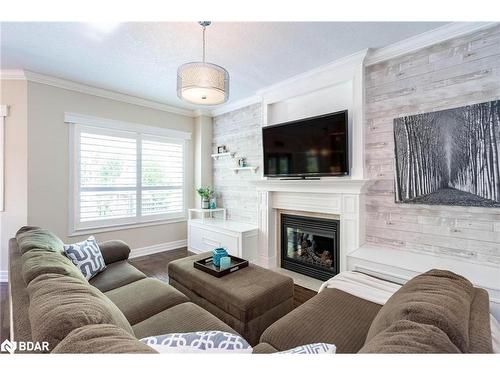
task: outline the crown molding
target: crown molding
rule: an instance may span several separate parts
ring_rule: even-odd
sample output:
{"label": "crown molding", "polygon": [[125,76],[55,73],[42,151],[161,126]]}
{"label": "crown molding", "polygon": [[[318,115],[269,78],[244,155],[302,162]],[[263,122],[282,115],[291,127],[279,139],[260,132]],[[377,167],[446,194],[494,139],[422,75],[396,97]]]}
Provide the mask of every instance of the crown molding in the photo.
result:
{"label": "crown molding", "polygon": [[252,95],[252,96],[232,102],[228,103],[210,111],[210,115],[213,117],[217,116],[248,106],[262,101],[261,97],[258,95]]}
{"label": "crown molding", "polygon": [[485,29],[495,26],[500,24],[499,22],[454,22],[423,33],[375,50],[368,54],[365,60],[365,66],[368,66],[409,53],[458,37]]}
{"label": "crown molding", "polygon": [[121,93],[84,84],[73,81],[38,73],[25,70],[2,70],[0,73],[0,78],[6,80],[25,80],[73,91],[126,103],[154,109],[175,114],[191,117],[196,116],[192,110],[180,108],[126,94]]}

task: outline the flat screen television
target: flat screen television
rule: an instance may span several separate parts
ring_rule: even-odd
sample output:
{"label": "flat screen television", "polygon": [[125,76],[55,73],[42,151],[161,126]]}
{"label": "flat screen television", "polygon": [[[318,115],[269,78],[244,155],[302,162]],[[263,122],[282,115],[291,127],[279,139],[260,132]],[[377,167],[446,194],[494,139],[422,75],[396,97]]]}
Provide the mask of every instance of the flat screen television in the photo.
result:
{"label": "flat screen television", "polygon": [[348,122],[348,111],[342,111],[310,118],[264,127],[262,131],[264,162],[264,176],[271,177],[303,177],[340,176],[349,175]]}

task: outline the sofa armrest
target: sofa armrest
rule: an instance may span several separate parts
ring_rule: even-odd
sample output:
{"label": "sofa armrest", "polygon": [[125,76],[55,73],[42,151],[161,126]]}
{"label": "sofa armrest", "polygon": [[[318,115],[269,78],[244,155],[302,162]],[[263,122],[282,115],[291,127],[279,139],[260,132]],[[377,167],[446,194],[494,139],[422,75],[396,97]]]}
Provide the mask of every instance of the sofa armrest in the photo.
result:
{"label": "sofa armrest", "polygon": [[119,261],[127,260],[131,251],[129,246],[125,242],[118,240],[112,240],[99,243],[99,247],[103,256],[105,264],[113,263]]}

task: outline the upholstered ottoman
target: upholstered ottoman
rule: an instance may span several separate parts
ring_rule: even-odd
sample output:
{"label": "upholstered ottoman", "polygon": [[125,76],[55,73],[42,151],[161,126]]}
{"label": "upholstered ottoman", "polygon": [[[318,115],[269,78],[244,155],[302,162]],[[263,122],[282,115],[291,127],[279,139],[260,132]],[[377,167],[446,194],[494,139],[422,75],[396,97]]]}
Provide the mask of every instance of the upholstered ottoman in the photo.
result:
{"label": "upholstered ottoman", "polygon": [[252,264],[245,268],[228,275],[218,278],[194,268],[193,263],[196,260],[209,257],[211,253],[203,253],[171,262],[168,266],[169,283],[187,296],[195,303],[212,313],[242,335],[251,345],[256,345],[263,331],[270,325],[293,309],[294,284],[292,279],[288,277]]}

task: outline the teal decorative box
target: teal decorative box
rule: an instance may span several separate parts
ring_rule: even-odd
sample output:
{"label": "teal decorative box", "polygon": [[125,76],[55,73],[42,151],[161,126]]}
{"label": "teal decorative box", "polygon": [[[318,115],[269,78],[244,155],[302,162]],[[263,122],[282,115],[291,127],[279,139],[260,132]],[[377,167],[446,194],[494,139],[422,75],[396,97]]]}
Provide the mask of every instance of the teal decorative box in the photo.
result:
{"label": "teal decorative box", "polygon": [[227,250],[224,248],[217,248],[213,250],[212,261],[215,266],[219,267],[220,265],[220,258],[228,256]]}

